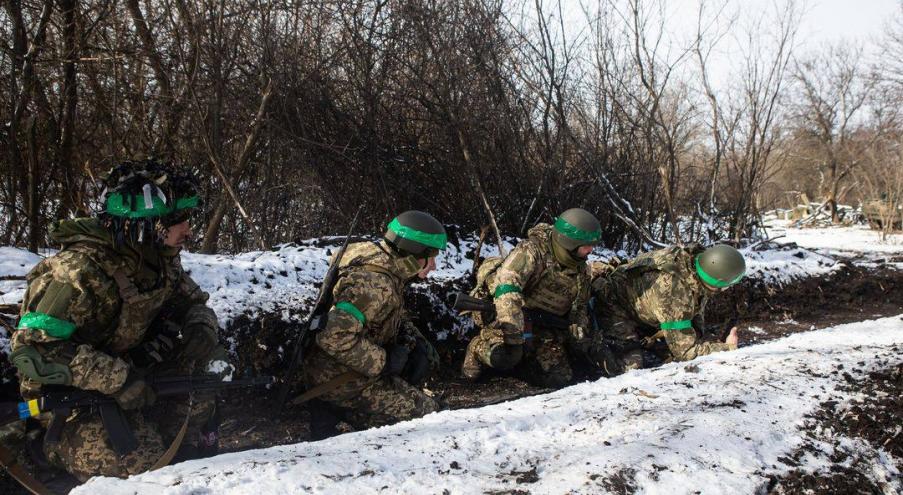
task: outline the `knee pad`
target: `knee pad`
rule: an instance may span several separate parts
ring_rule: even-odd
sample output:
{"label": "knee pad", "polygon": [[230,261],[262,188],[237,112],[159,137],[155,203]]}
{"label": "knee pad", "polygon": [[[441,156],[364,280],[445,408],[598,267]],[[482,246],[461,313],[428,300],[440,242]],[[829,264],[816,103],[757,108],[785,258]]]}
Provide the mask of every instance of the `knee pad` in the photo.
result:
{"label": "knee pad", "polygon": [[491,347],[489,358],[489,365],[495,369],[504,370],[511,369],[519,363],[523,355],[523,345],[516,345],[498,344]]}

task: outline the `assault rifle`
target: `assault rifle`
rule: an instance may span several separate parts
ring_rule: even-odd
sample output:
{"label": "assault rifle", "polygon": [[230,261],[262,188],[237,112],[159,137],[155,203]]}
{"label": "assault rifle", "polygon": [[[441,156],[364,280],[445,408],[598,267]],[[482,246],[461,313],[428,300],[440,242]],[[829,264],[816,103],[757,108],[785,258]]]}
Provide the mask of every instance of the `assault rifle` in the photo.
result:
{"label": "assault rifle", "polygon": [[[528,322],[535,326],[557,330],[562,330],[567,331],[571,324],[570,320],[545,311],[527,308],[523,308],[524,319]],[[495,307],[492,301],[476,298],[464,293],[456,293],[452,308],[460,312],[467,311],[478,311],[487,316],[486,320],[494,319],[495,315]]]}
{"label": "assault rifle", "polygon": [[[65,422],[76,409],[94,409],[99,411],[104,426],[114,450],[121,455],[125,455],[137,448],[138,443],[126,419],[125,415],[113,397],[97,392],[56,385],[45,385],[40,389],[41,397],[23,402],[0,402],[0,424],[6,424],[21,419],[26,419],[45,412],[53,413],[45,438],[48,443],[58,442]],[[146,378],[147,383],[159,397],[165,397],[269,385],[274,382],[273,377],[268,376],[222,381],[220,377],[209,375],[199,376],[171,376]]]}
{"label": "assault rifle", "polygon": [[312,311],[306,320],[302,323],[291,359],[287,368],[284,380],[279,390],[276,405],[276,415],[282,411],[292,386],[293,381],[302,360],[304,350],[313,334],[317,333],[325,327],[327,320],[327,315],[333,304],[332,293],[338,278],[339,267],[345,251],[349,243],[350,238],[356,226],[362,207],[359,207],[351,223],[348,234],[345,238],[344,242],[336,254],[325,276]]}

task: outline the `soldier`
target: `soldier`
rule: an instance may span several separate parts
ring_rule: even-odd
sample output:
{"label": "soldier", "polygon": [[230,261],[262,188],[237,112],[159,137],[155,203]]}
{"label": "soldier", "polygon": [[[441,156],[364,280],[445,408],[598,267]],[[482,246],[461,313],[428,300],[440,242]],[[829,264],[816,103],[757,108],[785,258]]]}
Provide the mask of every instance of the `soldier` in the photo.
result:
{"label": "soldier", "polygon": [[[309,390],[352,371],[350,379],[324,392],[318,398],[339,410],[352,425],[359,428],[382,425],[421,416],[438,410],[438,403],[419,388],[438,359],[434,349],[410,320],[404,309],[404,288],[412,281],[425,279],[435,267],[435,258],[447,243],[445,228],[429,214],[418,211],[406,211],[392,220],[381,242],[360,242],[349,245],[340,263],[338,279],[332,293],[335,305],[329,312],[325,328],[317,334],[304,362],[302,379]],[[314,438],[319,439],[331,434],[323,431],[312,431]]]}
{"label": "soldier", "polygon": [[18,326],[12,337],[11,361],[16,365],[24,399],[39,397],[42,386],[53,383],[112,395],[124,413],[139,446],[122,457],[115,450],[98,412],[77,409],[65,423],[57,441],[45,438],[43,451],[49,461],[82,481],[96,475],[124,477],[148,470],[159,462],[186,420],[188,431],[181,453],[212,454],[217,446],[214,397],[199,398],[192,406],[181,400],[154,419],[147,413],[156,398],[144,379],[150,376],[232,371],[223,348],[218,344],[216,315],[205,303],[209,297],[181,268],[179,252],[190,236],[189,216],[200,203],[194,178],[169,165],[150,160],[124,163],[110,171],[102,199],[103,208],[96,217],[59,221],[50,230],[51,239],[63,246],[60,252],[41,261],[27,276],[27,285]]}
{"label": "soldier", "polygon": [[702,342],[696,334],[704,330],[703,312],[710,295],[722,291],[738,282],[745,274],[745,262],[742,254],[730,246],[717,245],[702,252],[698,249],[675,247],[644,253],[627,263],[610,270],[601,269],[595,270],[603,274],[593,280],[596,320],[602,332],[595,337],[607,339],[614,353],[614,359],[606,359],[599,363],[610,376],[630,370],[644,367],[643,346],[663,337],[673,361],[687,361],[699,356],[737,348],[737,329],[733,327],[725,342]]}
{"label": "soldier", "polygon": [[[493,297],[496,316],[490,322],[483,319],[490,315],[475,314],[474,319],[481,333],[469,342],[462,368],[463,377],[474,381],[481,373],[484,366],[499,370],[510,370],[520,363],[525,354],[530,365],[538,365],[538,374],[530,374],[543,386],[559,387],[569,383],[574,377],[568,351],[586,351],[589,323],[587,305],[590,293],[590,278],[586,258],[601,237],[601,225],[594,215],[580,208],[573,208],[562,213],[553,225],[540,223],[529,230],[528,238],[511,251],[505,259],[489,258],[480,267],[477,286],[470,295],[480,298]],[[569,320],[567,329],[544,328],[524,319],[524,308],[548,313]]]}

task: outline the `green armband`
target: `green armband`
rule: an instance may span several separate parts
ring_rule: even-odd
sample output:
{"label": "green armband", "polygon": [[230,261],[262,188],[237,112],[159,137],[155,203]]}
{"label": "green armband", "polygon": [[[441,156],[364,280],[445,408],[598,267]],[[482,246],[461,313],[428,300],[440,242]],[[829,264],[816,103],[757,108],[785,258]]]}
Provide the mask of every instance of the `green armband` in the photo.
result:
{"label": "green armband", "polygon": [[497,298],[505,294],[510,293],[522,293],[521,288],[515,285],[509,284],[502,284],[496,287],[494,294],[494,298]]}
{"label": "green armband", "polygon": [[345,301],[336,304],[335,307],[337,309],[345,312],[349,314],[359,321],[363,326],[366,322],[366,318],[364,314],[356,307],[352,303]]}
{"label": "green armband", "polygon": [[681,330],[688,329],[692,328],[692,320],[682,320],[680,321],[676,321],[662,322],[660,326],[660,330]]}
{"label": "green armband", "polygon": [[69,339],[77,327],[74,323],[40,312],[28,312],[20,319],[17,329],[23,329],[42,330],[48,335],[52,337],[64,340]]}

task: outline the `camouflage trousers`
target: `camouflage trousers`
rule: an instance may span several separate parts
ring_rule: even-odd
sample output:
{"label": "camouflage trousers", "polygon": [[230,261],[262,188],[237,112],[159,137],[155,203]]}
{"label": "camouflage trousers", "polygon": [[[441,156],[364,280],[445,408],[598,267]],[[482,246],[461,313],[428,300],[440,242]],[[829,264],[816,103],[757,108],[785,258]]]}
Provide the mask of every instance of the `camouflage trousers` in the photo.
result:
{"label": "camouflage trousers", "polygon": [[[186,397],[159,401],[153,407],[137,411],[126,411],[126,417],[138,442],[138,448],[125,456],[120,456],[113,450],[98,413],[91,411],[79,411],[67,420],[58,443],[45,443],[44,450],[49,461],[83,481],[95,476],[125,477],[146,471],[156,463],[168,448],[187,417],[189,421],[184,443],[196,442],[205,426],[209,427],[216,410],[216,399],[212,396],[197,396],[190,407]],[[160,376],[209,373],[223,376],[232,370],[225,350],[218,344],[216,315],[207,307],[198,304],[188,311],[181,329],[182,338],[173,358],[152,368],[149,373]]]}
{"label": "camouflage trousers", "polygon": [[[438,403],[420,389],[409,384],[399,377],[369,377],[361,376],[322,394],[319,399],[339,408],[347,420],[358,429],[381,426],[419,417],[439,410]],[[319,349],[313,348],[304,365],[303,378],[305,386],[311,388],[351,370]]]}
{"label": "camouflage trousers", "polygon": [[615,376],[628,371],[645,367],[644,347],[646,335],[642,330],[642,326],[630,318],[612,311],[610,308],[605,308],[601,314],[597,313],[596,320],[601,331],[594,335],[594,345],[598,347],[605,346],[611,351],[598,360],[597,365],[604,370],[608,376]]}
{"label": "camouflage trousers", "polygon": [[479,376],[484,366],[499,370],[516,369],[530,381],[542,386],[557,388],[569,384],[573,379],[572,356],[587,351],[581,345],[562,332],[545,329],[534,329],[532,339],[528,339],[523,346],[505,345],[503,332],[494,326],[486,326],[481,329],[480,334],[472,339],[467,348],[462,370],[463,377],[473,380]]}

